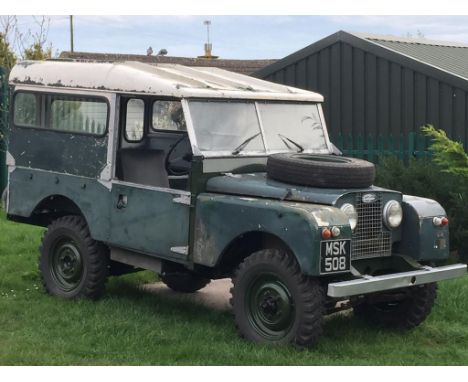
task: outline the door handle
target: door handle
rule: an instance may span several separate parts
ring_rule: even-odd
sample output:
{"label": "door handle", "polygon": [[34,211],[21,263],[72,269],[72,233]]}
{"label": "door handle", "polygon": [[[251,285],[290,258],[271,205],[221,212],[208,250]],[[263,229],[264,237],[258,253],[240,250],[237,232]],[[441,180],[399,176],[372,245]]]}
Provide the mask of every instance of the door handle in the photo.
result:
{"label": "door handle", "polygon": [[127,204],[128,200],[127,195],[121,194],[119,194],[117,205],[117,209],[122,209],[127,207]]}

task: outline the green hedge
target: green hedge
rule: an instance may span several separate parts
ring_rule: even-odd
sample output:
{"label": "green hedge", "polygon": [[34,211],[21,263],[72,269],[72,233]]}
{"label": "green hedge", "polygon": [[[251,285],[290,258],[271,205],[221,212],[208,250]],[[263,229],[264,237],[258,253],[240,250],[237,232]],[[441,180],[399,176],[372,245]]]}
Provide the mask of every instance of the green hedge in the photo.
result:
{"label": "green hedge", "polygon": [[406,163],[397,158],[392,157],[388,157],[380,160],[377,166],[377,178],[375,184],[382,187],[397,190],[406,194],[419,196],[433,199],[438,201],[445,209],[448,215],[449,219],[451,250],[456,251],[461,259],[464,261],[468,260],[468,188],[465,178],[447,172],[439,166],[429,159],[414,159]]}

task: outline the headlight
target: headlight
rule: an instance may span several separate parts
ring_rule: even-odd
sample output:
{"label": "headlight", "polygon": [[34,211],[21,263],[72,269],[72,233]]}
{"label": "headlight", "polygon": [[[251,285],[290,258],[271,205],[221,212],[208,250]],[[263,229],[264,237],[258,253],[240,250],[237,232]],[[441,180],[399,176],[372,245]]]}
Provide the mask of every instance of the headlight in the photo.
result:
{"label": "headlight", "polygon": [[358,216],[356,211],[353,205],[348,203],[347,203],[343,205],[342,205],[340,209],[342,210],[345,215],[347,215],[351,229],[354,230],[357,224]]}
{"label": "headlight", "polygon": [[390,229],[396,228],[401,224],[403,215],[402,208],[398,201],[393,200],[386,203],[383,210],[383,219],[386,226]]}

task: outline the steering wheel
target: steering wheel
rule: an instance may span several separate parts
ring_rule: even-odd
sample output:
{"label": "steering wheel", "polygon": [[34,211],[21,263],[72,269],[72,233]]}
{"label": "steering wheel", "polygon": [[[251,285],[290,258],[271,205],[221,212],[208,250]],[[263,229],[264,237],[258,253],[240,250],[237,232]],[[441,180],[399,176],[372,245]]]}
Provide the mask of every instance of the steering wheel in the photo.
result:
{"label": "steering wheel", "polygon": [[192,155],[184,151],[182,155],[176,156],[177,152],[176,148],[183,142],[188,139],[188,134],[184,134],[180,139],[175,142],[173,146],[169,150],[165,159],[165,168],[168,174],[169,175],[173,175],[178,176],[187,175],[190,171],[190,165],[184,166],[176,165],[177,162],[186,162],[188,165],[191,161]]}

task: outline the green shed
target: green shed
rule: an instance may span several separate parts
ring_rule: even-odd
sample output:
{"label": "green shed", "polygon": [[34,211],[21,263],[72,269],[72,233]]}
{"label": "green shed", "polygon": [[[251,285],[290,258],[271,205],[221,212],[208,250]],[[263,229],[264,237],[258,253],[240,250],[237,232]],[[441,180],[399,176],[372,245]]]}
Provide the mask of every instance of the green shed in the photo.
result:
{"label": "green shed", "polygon": [[468,150],[468,44],[444,41],[433,41],[423,38],[408,38],[339,31],[259,70],[252,75],[263,79],[321,93],[325,98],[324,110],[332,140],[347,154],[369,158],[382,153],[405,155],[424,155],[428,141],[418,133],[422,125],[431,124],[446,131],[449,136],[464,143]]}

